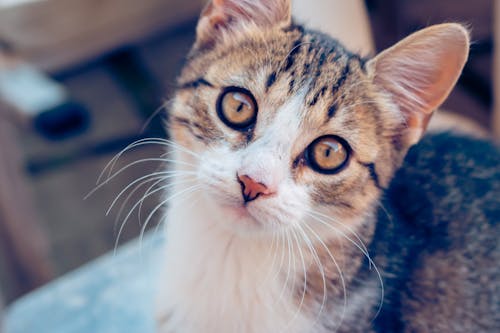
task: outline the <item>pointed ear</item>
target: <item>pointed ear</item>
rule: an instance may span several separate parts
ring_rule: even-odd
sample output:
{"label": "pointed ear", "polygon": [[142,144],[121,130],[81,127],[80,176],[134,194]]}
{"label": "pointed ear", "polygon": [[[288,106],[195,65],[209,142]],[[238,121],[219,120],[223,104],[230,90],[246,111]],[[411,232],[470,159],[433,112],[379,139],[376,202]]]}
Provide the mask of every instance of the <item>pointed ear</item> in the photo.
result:
{"label": "pointed ear", "polygon": [[268,28],[281,25],[289,25],[291,21],[291,9],[290,0],[210,0],[201,15],[197,28],[197,34],[195,48],[211,46],[226,34],[231,34],[243,29],[245,26],[252,25],[264,28]]}
{"label": "pointed ear", "polygon": [[425,130],[433,111],[441,105],[450,93],[458,78],[468,57],[469,45],[469,33],[462,25],[450,23],[432,26],[412,34],[394,46],[384,51],[369,62],[368,67],[372,71],[374,83],[380,87],[389,94],[393,101],[399,108],[407,124],[407,129],[402,135],[403,145],[408,147],[418,142]]}

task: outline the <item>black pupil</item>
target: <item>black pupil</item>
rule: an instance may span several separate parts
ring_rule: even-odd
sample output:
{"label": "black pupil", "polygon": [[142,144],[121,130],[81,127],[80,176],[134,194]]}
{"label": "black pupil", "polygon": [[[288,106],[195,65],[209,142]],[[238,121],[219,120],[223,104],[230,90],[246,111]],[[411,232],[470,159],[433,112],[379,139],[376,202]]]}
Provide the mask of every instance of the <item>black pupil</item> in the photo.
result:
{"label": "black pupil", "polygon": [[236,111],[239,113],[240,112],[241,112],[244,106],[244,103],[240,103],[240,105],[238,107]]}

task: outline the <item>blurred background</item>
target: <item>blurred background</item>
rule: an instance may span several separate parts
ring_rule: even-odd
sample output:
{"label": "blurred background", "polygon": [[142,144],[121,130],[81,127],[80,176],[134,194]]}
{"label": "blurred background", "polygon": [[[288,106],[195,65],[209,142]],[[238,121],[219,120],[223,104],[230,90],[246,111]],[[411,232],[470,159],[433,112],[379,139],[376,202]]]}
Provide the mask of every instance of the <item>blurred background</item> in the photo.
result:
{"label": "blurred background", "polygon": [[[106,217],[106,210],[120,192],[132,181],[160,167],[157,161],[146,161],[131,166],[84,201],[85,196],[94,188],[99,175],[107,163],[128,144],[145,137],[166,137],[162,126],[167,117],[163,107],[175,88],[175,78],[193,41],[196,21],[205,0],[0,0],[0,297],[7,303],[37,287],[113,249],[123,218],[148,189],[148,184],[139,189],[126,200],[129,192],[118,201],[117,206]],[[473,41],[470,59],[456,88],[444,106],[446,110],[472,121],[474,132],[489,135],[500,134],[494,104],[494,58],[494,40],[500,38],[500,10],[493,0],[419,0],[368,0],[359,2],[365,7],[376,50],[384,49],[413,31],[434,23],[456,21],[468,24],[472,31]],[[144,145],[128,151],[114,166],[115,171],[141,159],[158,158],[163,152],[162,146]],[[124,227],[119,240],[119,244],[138,236],[146,213],[139,219],[135,212]],[[159,199],[153,195],[144,201],[143,212],[149,212],[157,205]],[[158,220],[157,216],[149,226],[154,227]]]}

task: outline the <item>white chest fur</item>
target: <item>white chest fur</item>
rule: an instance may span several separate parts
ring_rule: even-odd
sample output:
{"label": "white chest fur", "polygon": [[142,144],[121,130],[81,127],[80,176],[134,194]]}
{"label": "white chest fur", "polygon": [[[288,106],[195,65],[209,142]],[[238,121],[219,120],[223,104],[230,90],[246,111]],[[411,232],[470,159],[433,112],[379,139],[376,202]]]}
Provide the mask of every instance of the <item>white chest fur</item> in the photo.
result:
{"label": "white chest fur", "polygon": [[[210,207],[194,207],[185,202],[174,203],[168,213],[168,230],[165,263],[165,273],[160,285],[161,291],[158,308],[159,316],[166,318],[158,333],[226,333],[307,332],[312,323],[299,312],[292,294],[292,271],[285,286],[287,260],[270,240],[265,241],[241,238],[221,228],[210,212]],[[279,267],[285,274],[278,272]]]}

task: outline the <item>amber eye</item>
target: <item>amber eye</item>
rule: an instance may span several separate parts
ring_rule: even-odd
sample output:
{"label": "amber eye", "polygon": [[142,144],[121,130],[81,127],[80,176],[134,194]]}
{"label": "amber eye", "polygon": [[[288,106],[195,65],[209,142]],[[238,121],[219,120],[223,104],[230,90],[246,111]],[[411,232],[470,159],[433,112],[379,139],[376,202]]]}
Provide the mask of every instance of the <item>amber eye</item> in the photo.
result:
{"label": "amber eye", "polygon": [[306,160],[311,168],[317,172],[329,174],[335,173],[341,170],[346,164],[349,158],[350,152],[350,148],[346,141],[341,138],[334,136],[324,136],[317,139],[310,144],[306,150],[305,155]]}
{"label": "amber eye", "polygon": [[227,87],[221,94],[218,99],[216,107],[217,107],[217,112],[221,120],[228,126],[237,130],[245,130],[255,123],[257,115],[257,104],[252,94],[247,89],[236,87]]}

